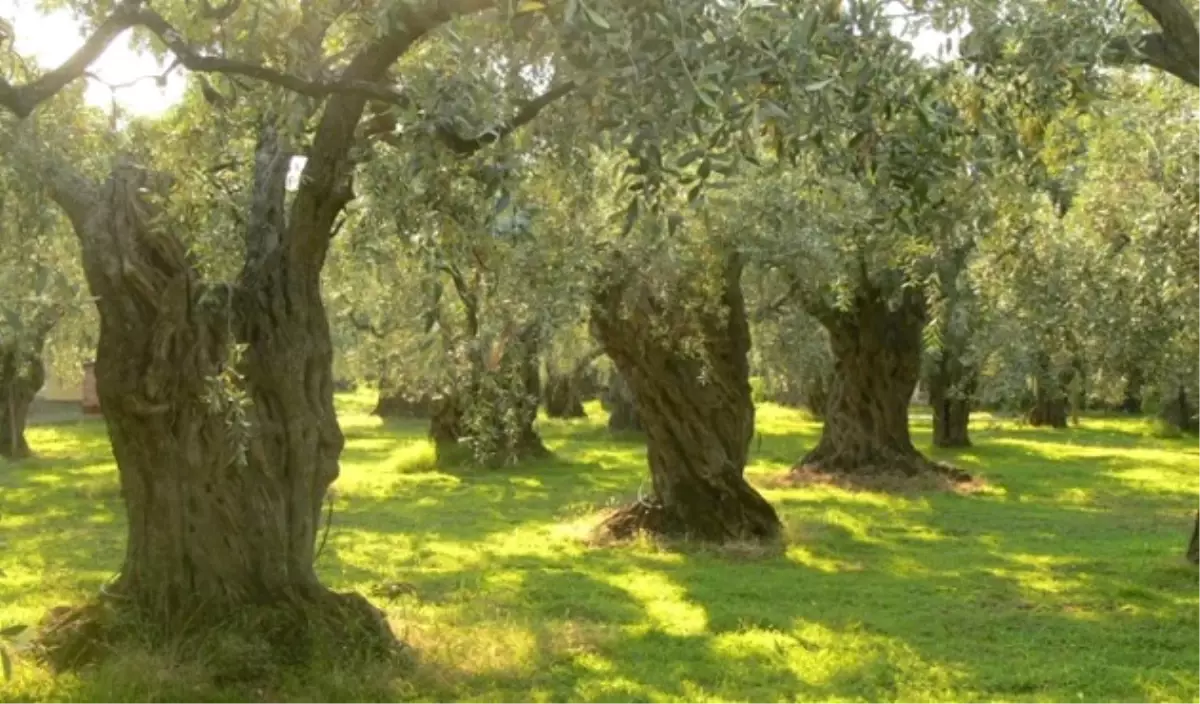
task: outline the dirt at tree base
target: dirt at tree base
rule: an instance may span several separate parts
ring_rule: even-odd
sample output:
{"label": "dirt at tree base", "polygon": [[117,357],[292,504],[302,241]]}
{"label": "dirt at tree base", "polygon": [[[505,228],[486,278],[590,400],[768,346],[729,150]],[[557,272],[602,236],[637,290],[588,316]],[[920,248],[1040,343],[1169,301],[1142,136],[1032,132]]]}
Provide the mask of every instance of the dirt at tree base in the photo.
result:
{"label": "dirt at tree base", "polygon": [[154,626],[162,620],[120,603],[119,598],[105,595],[79,606],[60,606],[50,610],[38,626],[29,652],[56,673],[74,671],[96,664],[128,647],[160,649],[204,666],[222,684],[264,681],[284,668],[307,667],[315,658],[343,660],[349,665],[369,660],[385,660],[403,657],[409,648],[394,636],[385,614],[360,594],[327,591],[314,598],[301,598],[280,604],[245,606],[220,618],[204,613],[179,621],[187,625],[170,634]]}
{"label": "dirt at tree base", "polygon": [[611,511],[592,531],[592,541],[600,545],[632,540],[644,535],[653,539],[695,542],[719,546],[726,545],[773,545],[780,539],[779,525],[773,514],[761,516],[757,521],[749,515],[744,524],[751,527],[740,535],[733,535],[721,530],[719,523],[710,524],[711,534],[698,533],[696,526],[690,526],[680,520],[673,518],[661,503],[653,500],[639,499]]}
{"label": "dirt at tree base", "polygon": [[985,482],[954,466],[923,459],[908,463],[904,467],[884,466],[857,467],[852,471],[830,468],[820,463],[802,462],[796,465],[779,480],[779,485],[789,487],[819,485],[834,486],[848,490],[899,493],[931,491],[947,491],[966,494],[975,493],[987,486]]}

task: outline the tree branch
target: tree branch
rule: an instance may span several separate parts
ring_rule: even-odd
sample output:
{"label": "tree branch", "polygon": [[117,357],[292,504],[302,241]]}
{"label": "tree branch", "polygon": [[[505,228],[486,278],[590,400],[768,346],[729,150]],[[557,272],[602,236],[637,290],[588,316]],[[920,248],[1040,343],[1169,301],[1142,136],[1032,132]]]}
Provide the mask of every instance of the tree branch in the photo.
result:
{"label": "tree branch", "polygon": [[34,125],[28,120],[16,126],[9,138],[0,140],[0,152],[14,156],[30,168],[36,170],[38,179],[47,189],[51,198],[59,205],[72,223],[77,234],[81,232],[82,225],[94,210],[99,197],[99,185],[71,166],[58,152],[42,145],[34,132]]}
{"label": "tree branch", "polygon": [[[435,131],[436,137],[458,156],[467,156],[497,142],[537,117],[541,111],[554,102],[567,96],[579,87],[575,81],[567,81],[534,98],[523,101],[513,117],[474,137],[464,137],[445,125],[439,125]],[[400,148],[402,142],[392,134],[396,126],[395,116],[389,112],[381,112],[374,115],[367,121],[363,135]],[[408,97],[397,93],[389,103],[402,106],[409,105]]]}
{"label": "tree branch", "polygon": [[[257,79],[309,97],[322,98],[335,94],[349,94],[403,106],[410,104],[408,98],[392,86],[380,84],[383,74],[360,75],[348,68],[339,78],[311,80],[263,65],[203,54],[184,40],[183,36],[156,11],[142,5],[143,0],[124,0],[100,25],[73,56],[56,69],[29,83],[16,86],[0,78],[0,104],[22,118],[27,116],[42,102],[50,98],[71,82],[85,75],[90,66],[123,31],[135,27],[143,27],[158,37],[177,58],[178,63],[195,72],[216,73]],[[405,27],[389,34],[358,55],[362,58],[372,48],[394,48],[396,52],[389,66],[415,41],[434,28],[458,16],[482,11],[493,7],[496,0],[451,0],[444,2],[429,1],[423,9],[405,11]],[[231,0],[228,4],[214,11],[216,16],[238,4],[237,0]]]}
{"label": "tree branch", "polygon": [[1138,4],[1149,14],[1160,27],[1161,32],[1146,33],[1134,38],[1121,37],[1108,45],[1107,58],[1114,63],[1140,63],[1169,73],[1194,86],[1200,86],[1200,29],[1188,8],[1179,0],[1137,0]]}
{"label": "tree branch", "polygon": [[387,335],[380,330],[364,316],[360,317],[357,313],[352,313],[346,317],[351,326],[357,331],[371,335],[375,339],[383,340]]}
{"label": "tree branch", "polygon": [[536,118],[544,108],[571,93],[578,87],[576,81],[567,81],[548,90],[540,96],[524,102],[512,118],[473,138],[465,138],[445,127],[439,129],[438,136],[451,150],[460,155],[468,155],[498,141]]}
{"label": "tree branch", "polygon": [[[328,245],[329,233],[338,214],[353,195],[351,184],[352,162],[348,155],[368,98],[359,92],[338,94],[327,104],[312,143],[290,214],[288,240],[290,257],[298,264],[305,264],[318,273]],[[495,0],[429,0],[419,9],[406,8],[403,12],[403,27],[394,29],[366,47],[355,56],[342,74],[344,85],[362,85],[380,82],[393,63],[421,38],[437,27],[459,16],[481,12],[494,6]]]}
{"label": "tree branch", "polygon": [[42,102],[52,97],[64,87],[81,76],[88,68],[107,48],[112,41],[124,31],[138,24],[138,10],[141,0],[129,0],[118,5],[115,11],[105,20],[98,27],[77,51],[59,67],[24,85],[14,86],[0,77],[0,104],[20,117],[26,117]]}

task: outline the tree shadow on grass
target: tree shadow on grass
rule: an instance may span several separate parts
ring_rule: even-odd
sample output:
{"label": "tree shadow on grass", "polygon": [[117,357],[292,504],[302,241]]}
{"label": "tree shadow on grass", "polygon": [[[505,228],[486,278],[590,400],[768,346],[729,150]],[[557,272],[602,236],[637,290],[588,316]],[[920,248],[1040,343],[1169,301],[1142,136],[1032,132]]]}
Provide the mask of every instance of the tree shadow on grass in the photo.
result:
{"label": "tree shadow on grass", "polygon": [[[423,424],[383,425],[356,418],[345,424],[348,442],[332,528],[317,567],[334,588],[363,590],[395,583],[410,587],[392,596],[371,595],[420,653],[416,674],[391,673],[375,694],[390,699],[603,701],[716,700],[795,701],[807,700],[1184,699],[1196,697],[1196,571],[1176,561],[1187,529],[1171,523],[1195,503],[1184,460],[1132,453],[1029,444],[1021,433],[977,434],[977,447],[958,454],[996,484],[996,493],[966,497],[939,493],[904,497],[822,488],[764,490],[788,526],[791,542],[784,555],[735,560],[726,552],[686,546],[667,550],[645,543],[591,549],[563,530],[589,511],[634,493],[647,476],[641,440],[611,440],[603,429],[547,424],[544,432],[557,457],[504,469],[448,472],[417,457]],[[0,540],[15,552],[5,568],[46,550],[77,584],[92,584],[92,570],[118,565],[123,532],[117,522],[89,527],[78,518],[96,506],[78,492],[80,484],[115,487],[115,473],[94,447],[87,458],[27,467],[0,479],[1,519]],[[749,475],[776,470],[761,458],[799,455],[795,447],[816,437],[811,423],[793,437],[777,418]],[[311,679],[280,698],[311,699],[338,694],[317,667]],[[28,600],[37,581],[0,579],[0,601],[15,593]],[[1162,477],[1136,476],[1145,463]],[[1150,441],[1134,448],[1153,452],[1161,446]]]}

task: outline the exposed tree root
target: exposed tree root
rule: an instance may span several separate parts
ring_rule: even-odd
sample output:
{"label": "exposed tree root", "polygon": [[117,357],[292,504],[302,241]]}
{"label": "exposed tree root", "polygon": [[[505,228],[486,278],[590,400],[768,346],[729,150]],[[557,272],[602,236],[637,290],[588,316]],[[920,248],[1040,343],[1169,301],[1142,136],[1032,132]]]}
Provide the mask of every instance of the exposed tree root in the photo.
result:
{"label": "exposed tree root", "polygon": [[295,599],[272,605],[244,606],[221,617],[202,611],[176,622],[180,625],[170,633],[162,629],[161,620],[113,599],[101,598],[77,607],[60,606],[50,611],[41,623],[32,648],[33,654],[55,672],[74,670],[91,665],[131,644],[165,649],[206,665],[224,683],[262,680],[280,668],[301,667],[315,660],[343,659],[349,663],[399,656],[406,647],[394,637],[385,615],[359,594],[326,591],[314,598]]}
{"label": "exposed tree root", "polygon": [[637,500],[613,511],[599,523],[595,531],[595,538],[600,541],[623,541],[635,538],[643,533],[658,536],[669,535],[667,515],[661,503],[641,500]]}

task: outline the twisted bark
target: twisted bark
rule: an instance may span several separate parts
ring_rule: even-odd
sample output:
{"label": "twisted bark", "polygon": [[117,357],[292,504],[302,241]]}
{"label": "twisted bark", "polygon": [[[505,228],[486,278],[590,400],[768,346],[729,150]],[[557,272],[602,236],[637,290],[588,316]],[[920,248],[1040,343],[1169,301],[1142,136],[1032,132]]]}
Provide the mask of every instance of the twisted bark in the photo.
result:
{"label": "twisted bark", "polygon": [[[652,488],[648,496],[613,514],[601,528],[620,539],[644,530],[653,534],[716,542],[773,539],[781,528],[775,511],[745,480],[743,472],[753,431],[754,409],[751,397],[747,356],[751,344],[740,280],[742,267],[739,258],[731,257],[722,265],[721,314],[687,312],[682,300],[660,300],[636,282],[632,269],[618,259],[611,278],[594,291],[591,328],[633,392],[637,410],[645,428]],[[701,336],[703,362],[679,349],[677,338],[667,339],[654,327],[660,323]],[[673,294],[687,295],[684,284],[679,284]],[[626,305],[631,296],[637,302]]]}
{"label": "twisted bark", "polygon": [[921,334],[926,315],[923,292],[907,288],[902,294],[900,304],[893,309],[879,292],[868,287],[857,295],[851,309],[843,311],[828,307],[814,308],[812,312],[827,329],[835,362],[822,435],[816,447],[800,460],[797,468],[851,476],[894,474],[915,476],[929,472],[946,473],[947,469],[930,462],[913,446],[909,430],[907,409],[920,374]]}

